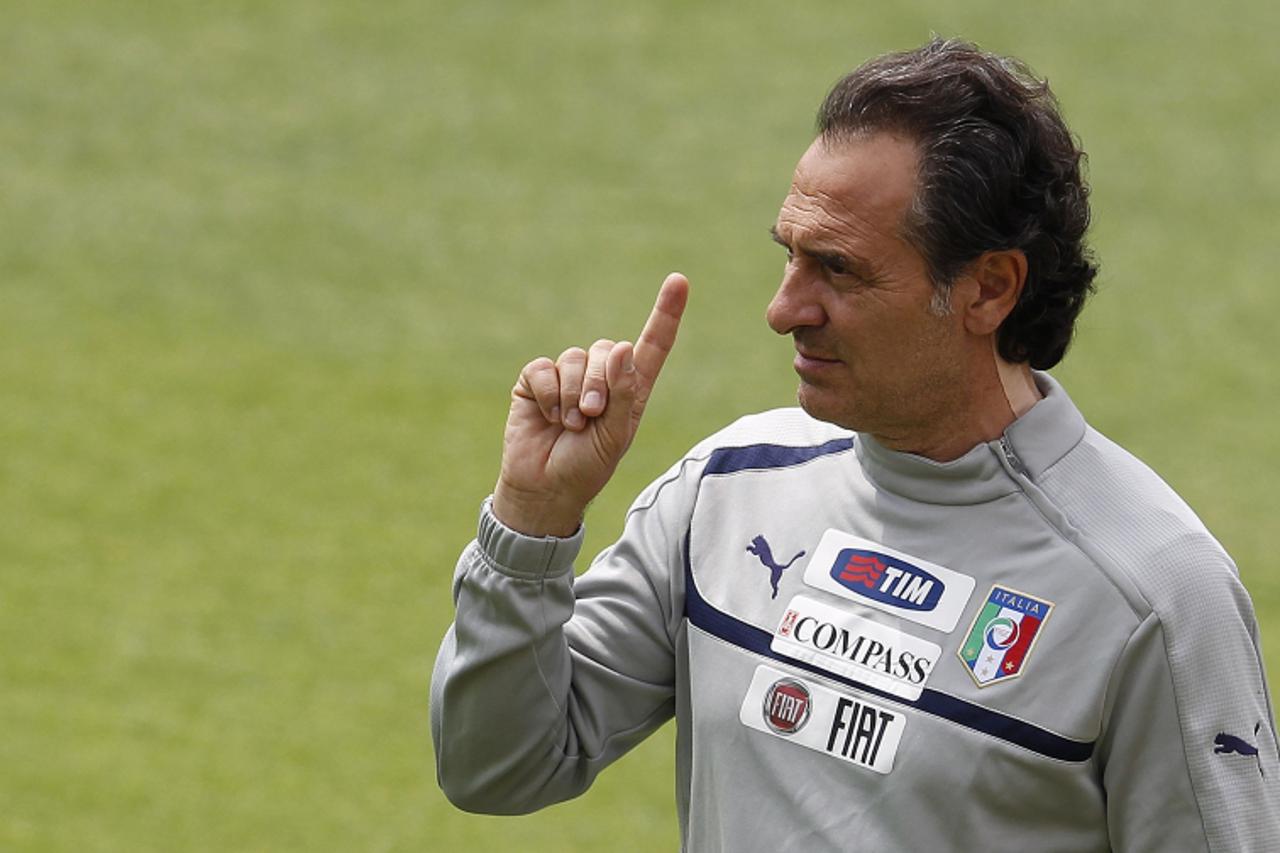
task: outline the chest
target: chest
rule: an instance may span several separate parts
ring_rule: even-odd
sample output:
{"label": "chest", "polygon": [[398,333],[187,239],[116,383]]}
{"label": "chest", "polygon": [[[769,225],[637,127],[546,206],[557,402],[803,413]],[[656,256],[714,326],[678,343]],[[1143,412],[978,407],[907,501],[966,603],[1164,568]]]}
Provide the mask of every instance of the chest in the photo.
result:
{"label": "chest", "polygon": [[1064,740],[1088,745],[1097,735],[1110,666],[1132,626],[1096,568],[1018,492],[977,505],[945,505],[911,501],[883,492],[838,464],[749,473],[704,481],[690,528],[686,585],[690,624],[716,638],[722,654],[738,654],[744,666],[724,689],[715,712],[727,724],[741,716],[741,702],[773,686],[757,684],[756,668],[763,666],[839,691],[829,702],[864,700],[906,720],[923,715],[959,728],[1005,730],[1015,720]]}

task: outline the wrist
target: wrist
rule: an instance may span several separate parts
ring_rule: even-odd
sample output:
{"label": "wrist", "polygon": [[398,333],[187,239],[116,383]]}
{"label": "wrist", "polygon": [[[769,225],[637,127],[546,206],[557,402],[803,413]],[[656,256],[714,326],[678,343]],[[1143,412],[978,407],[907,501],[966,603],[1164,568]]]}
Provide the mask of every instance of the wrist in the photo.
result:
{"label": "wrist", "polygon": [[582,523],[584,513],[557,505],[556,500],[534,499],[519,496],[500,482],[495,488],[490,510],[494,517],[505,526],[525,536],[536,537],[570,538],[576,534]]}

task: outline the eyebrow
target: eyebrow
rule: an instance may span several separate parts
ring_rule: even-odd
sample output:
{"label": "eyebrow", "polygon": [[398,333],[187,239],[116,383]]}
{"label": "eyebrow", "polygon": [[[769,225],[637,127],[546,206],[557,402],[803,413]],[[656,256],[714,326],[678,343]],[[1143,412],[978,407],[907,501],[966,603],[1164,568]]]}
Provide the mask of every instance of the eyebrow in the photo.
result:
{"label": "eyebrow", "polygon": [[778,231],[776,226],[770,226],[769,230],[772,240],[790,251],[798,251],[825,264],[838,262],[860,277],[869,281],[875,279],[875,274],[870,264],[863,259],[846,253],[811,249],[807,249],[801,246],[792,247],[782,236]]}

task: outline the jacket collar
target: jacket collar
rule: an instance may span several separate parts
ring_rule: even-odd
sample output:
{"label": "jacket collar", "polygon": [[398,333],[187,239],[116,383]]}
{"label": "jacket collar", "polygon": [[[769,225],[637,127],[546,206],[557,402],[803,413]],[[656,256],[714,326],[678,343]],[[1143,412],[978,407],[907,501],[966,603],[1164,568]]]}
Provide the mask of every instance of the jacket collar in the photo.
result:
{"label": "jacket collar", "polygon": [[1060,384],[1046,373],[1036,372],[1033,377],[1044,397],[1007,428],[1001,437],[977,445],[957,459],[942,463],[918,455],[889,450],[868,434],[858,433],[856,451],[865,475],[880,488],[918,502],[957,505],[983,503],[1020,490],[1018,474],[1034,482],[1081,441],[1086,431],[1085,420]]}

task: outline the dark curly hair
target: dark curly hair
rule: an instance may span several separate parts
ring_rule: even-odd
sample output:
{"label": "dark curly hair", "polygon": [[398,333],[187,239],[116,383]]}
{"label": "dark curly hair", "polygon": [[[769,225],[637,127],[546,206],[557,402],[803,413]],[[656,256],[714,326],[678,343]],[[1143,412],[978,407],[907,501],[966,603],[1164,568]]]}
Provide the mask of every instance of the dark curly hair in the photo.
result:
{"label": "dark curly hair", "polygon": [[1056,100],[1045,81],[1039,79],[1020,61],[988,53],[965,41],[934,39],[918,49],[874,58],[839,81],[827,96],[817,116],[820,136],[833,142],[875,132],[899,133],[913,140],[921,153],[917,189],[904,223],[904,235],[926,259],[934,285],[944,298],[952,282],[969,263],[988,250],[1021,249],[1028,261],[1027,279],[1018,301],[997,332],[998,351],[1004,359],[1044,370],[1059,363],[1069,345],[1077,316],[1092,288],[1098,269],[1083,239],[1090,221],[1089,190],[1080,170],[1085,156],[1060,116]]}

